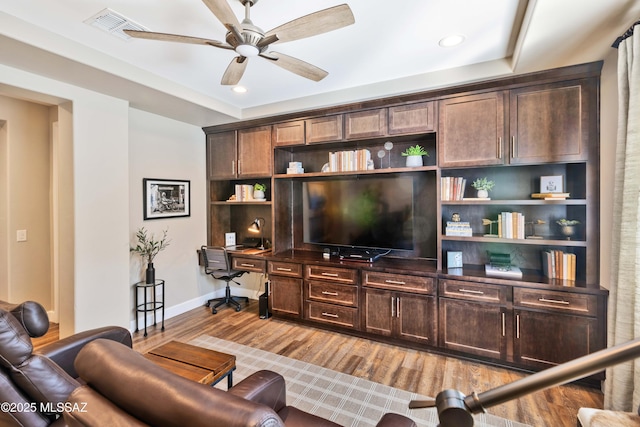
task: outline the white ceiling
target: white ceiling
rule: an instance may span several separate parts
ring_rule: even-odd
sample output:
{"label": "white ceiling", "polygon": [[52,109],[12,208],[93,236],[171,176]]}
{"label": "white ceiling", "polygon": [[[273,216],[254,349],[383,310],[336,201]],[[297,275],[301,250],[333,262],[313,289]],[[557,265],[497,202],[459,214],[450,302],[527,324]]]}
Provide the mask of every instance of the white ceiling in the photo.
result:
{"label": "white ceiling", "polygon": [[[599,60],[610,54],[612,41],[640,17],[640,0],[265,0],[261,0],[250,10],[253,23],[266,31],[298,17],[343,3],[349,4],[355,17],[355,24],[329,33],[272,46],[273,50],[304,60],[329,72],[329,76],[319,82],[310,81],[275,66],[262,58],[252,58],[240,83],[249,90],[240,96],[221,84],[220,80],[229,62],[236,56],[234,52],[207,46],[135,39],[125,41],[83,22],[107,7],[152,31],[193,36],[224,41],[226,30],[201,0],[0,0],[0,63],[40,74],[129,100],[134,107],[204,126],[230,121],[283,113],[424,90],[471,81]],[[458,47],[442,48],[438,44],[439,39],[452,34],[464,34],[465,42]],[[244,15],[244,8],[239,0],[227,0],[240,21]]]}

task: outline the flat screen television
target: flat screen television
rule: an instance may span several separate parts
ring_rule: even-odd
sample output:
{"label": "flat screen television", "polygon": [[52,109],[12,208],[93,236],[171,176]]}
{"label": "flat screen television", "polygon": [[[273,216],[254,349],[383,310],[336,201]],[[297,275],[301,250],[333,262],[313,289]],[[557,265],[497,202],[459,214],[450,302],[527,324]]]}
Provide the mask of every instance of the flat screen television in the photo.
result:
{"label": "flat screen television", "polygon": [[315,181],[307,181],[303,183],[303,234],[304,242],[309,244],[342,246],[388,250],[414,250],[413,232],[414,228],[413,181],[411,177],[392,176],[378,177],[360,177],[355,178]]}

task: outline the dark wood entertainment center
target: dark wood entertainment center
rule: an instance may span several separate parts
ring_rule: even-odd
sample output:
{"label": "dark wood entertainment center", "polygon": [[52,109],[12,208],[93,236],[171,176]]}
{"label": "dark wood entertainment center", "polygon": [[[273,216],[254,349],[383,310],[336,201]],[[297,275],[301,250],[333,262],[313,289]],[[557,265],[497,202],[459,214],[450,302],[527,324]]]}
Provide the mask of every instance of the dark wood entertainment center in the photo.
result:
{"label": "dark wood entertainment center", "polygon": [[[270,307],[274,316],[413,347],[534,371],[546,368],[606,347],[607,290],[600,286],[599,108],[600,62],[316,110],[204,128],[207,144],[208,195],[208,244],[224,245],[224,232],[235,231],[242,242],[249,224],[257,217],[266,218],[265,235],[272,243],[272,254],[234,257],[234,261],[253,266],[249,270],[268,273],[270,281]],[[414,184],[414,250],[394,251],[372,264],[323,257],[323,246],[304,243],[302,224],[302,182],[373,176],[381,177],[410,176]],[[542,220],[540,238],[510,239],[487,236],[483,218],[495,218],[502,211],[521,211],[528,221]],[[470,182],[485,176],[497,183],[488,200],[442,200],[441,177],[466,177],[466,197],[475,197]],[[321,172],[331,151],[370,149],[375,169],[350,172]],[[559,250],[576,255],[576,282],[550,279],[542,274],[542,251]],[[516,279],[486,276],[484,268],[488,251],[508,253],[525,274]],[[563,176],[567,200],[535,199],[541,176]],[[257,183],[267,184],[267,201],[227,202],[237,184]],[[419,143],[430,153],[422,167],[406,168],[400,152]],[[473,236],[446,236],[445,225],[455,211],[471,224]],[[561,218],[577,219],[581,224],[571,240],[561,235],[554,222]],[[463,252],[463,269],[446,269],[448,251]],[[377,159],[376,154],[388,140],[394,145],[390,158]],[[304,174],[286,174],[289,162],[303,162]],[[595,385],[604,375],[591,377]]]}

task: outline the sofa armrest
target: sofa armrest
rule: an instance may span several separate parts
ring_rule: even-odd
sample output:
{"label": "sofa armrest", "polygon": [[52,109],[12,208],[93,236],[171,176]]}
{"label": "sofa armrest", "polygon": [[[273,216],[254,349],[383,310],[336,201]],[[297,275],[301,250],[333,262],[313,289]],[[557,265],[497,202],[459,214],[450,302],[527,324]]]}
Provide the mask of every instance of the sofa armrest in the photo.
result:
{"label": "sofa armrest", "polygon": [[266,370],[262,370],[254,373],[241,381],[231,388],[227,393],[265,405],[278,412],[286,406],[286,387],[284,378],[279,374]]}
{"label": "sofa armrest", "polygon": [[125,328],[114,326],[108,326],[100,328],[84,331],[59,340],[40,349],[37,353],[41,354],[49,358],[58,365],[73,378],[77,378],[78,375],[74,367],[74,362],[79,351],[88,343],[96,339],[101,338],[107,339],[121,343],[131,348],[132,346],[132,340],[130,332]]}
{"label": "sofa armrest", "polygon": [[416,423],[411,419],[401,415],[392,413],[386,413],[377,424],[376,427],[417,427]]}

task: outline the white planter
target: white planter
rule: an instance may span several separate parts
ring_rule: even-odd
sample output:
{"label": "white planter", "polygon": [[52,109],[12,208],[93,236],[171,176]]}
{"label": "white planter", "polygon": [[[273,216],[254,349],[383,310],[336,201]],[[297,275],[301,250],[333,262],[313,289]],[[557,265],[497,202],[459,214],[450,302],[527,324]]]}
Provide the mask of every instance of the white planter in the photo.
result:
{"label": "white planter", "polygon": [[264,191],[260,190],[254,190],[253,194],[253,198],[257,200],[260,200],[265,199],[265,195]]}
{"label": "white planter", "polygon": [[406,166],[409,167],[419,167],[423,166],[423,159],[421,155],[415,155],[413,156],[407,156],[406,159]]}
{"label": "white planter", "polygon": [[486,190],[477,190],[477,197],[480,198],[488,198],[488,191]]}

